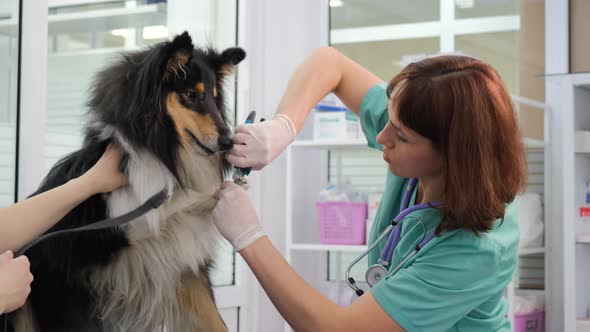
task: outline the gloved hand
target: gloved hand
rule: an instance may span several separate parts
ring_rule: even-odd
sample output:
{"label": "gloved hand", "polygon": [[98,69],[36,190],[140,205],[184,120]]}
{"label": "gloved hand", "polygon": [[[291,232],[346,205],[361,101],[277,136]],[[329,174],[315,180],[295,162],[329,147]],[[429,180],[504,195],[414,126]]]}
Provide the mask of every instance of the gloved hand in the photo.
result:
{"label": "gloved hand", "polygon": [[226,156],[227,160],[236,167],[245,168],[249,167],[255,170],[260,170],[273,160],[291,143],[295,140],[296,134],[295,126],[287,116],[282,114],[277,114],[271,120],[252,124],[241,125],[236,127],[234,135],[232,139],[234,143],[232,148]]}
{"label": "gloved hand", "polygon": [[236,252],[240,251],[256,241],[256,240],[265,235],[260,226],[255,210],[250,201],[245,190],[232,182],[227,181],[222,184],[221,189],[216,192],[215,196],[218,201],[212,213],[214,223],[219,231],[231,244]]}

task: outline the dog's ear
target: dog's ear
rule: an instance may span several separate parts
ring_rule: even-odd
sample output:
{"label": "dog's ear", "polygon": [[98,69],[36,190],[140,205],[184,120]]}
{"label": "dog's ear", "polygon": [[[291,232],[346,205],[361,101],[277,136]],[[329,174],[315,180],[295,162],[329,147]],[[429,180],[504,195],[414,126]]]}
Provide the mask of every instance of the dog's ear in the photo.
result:
{"label": "dog's ear", "polygon": [[184,67],[191,59],[194,47],[192,40],[190,36],[186,30],[182,34],[178,35],[169,43],[168,54],[168,59],[166,63],[165,74],[165,79],[169,78],[167,77],[177,76],[184,71]]}
{"label": "dog's ear", "polygon": [[241,48],[237,47],[233,47],[224,50],[219,57],[216,62],[215,68],[217,73],[218,78],[222,79],[230,74],[234,70],[235,66],[243,60],[246,56],[246,52]]}

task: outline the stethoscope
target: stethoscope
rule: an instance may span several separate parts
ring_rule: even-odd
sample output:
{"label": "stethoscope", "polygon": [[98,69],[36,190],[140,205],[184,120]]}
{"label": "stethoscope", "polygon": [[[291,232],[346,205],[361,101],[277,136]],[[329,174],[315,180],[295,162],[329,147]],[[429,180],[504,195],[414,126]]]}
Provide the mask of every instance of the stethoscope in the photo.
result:
{"label": "stethoscope", "polygon": [[410,179],[403,197],[401,207],[401,212],[392,220],[391,225],[389,225],[372,245],[349,265],[345,273],[345,278],[347,283],[355,292],[359,296],[363,295],[364,291],[357,286],[355,280],[350,276],[350,272],[353,267],[379,244],[383,238],[389,234],[389,237],[377,263],[369,267],[366,272],[365,277],[367,284],[372,287],[385,278],[392,276],[400,270],[406,262],[414,256],[436,236],[433,232],[426,234],[424,238],[409,255],[402,260],[397,266],[388,272],[388,267],[391,263],[394,251],[400,239],[402,226],[401,221],[408,215],[414,212],[421,210],[440,206],[440,202],[423,203],[409,207],[409,203],[413,192],[418,182],[418,179]]}

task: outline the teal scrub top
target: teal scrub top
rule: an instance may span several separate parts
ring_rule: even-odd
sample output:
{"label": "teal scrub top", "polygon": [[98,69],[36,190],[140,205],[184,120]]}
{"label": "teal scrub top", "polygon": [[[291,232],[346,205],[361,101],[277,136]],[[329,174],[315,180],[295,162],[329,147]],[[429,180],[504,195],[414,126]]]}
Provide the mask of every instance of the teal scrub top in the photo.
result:
{"label": "teal scrub top", "polygon": [[[379,305],[406,331],[510,331],[510,323],[507,317],[508,305],[504,295],[505,288],[511,281],[517,264],[519,235],[516,206],[513,202],[507,206],[503,223],[498,219],[491,231],[477,236],[466,230],[447,231],[436,237],[403,266],[396,274],[383,280],[370,290]],[[438,210],[433,208],[412,213],[403,220],[401,238],[395,250],[390,268],[397,266],[421,241],[425,235],[435,230],[441,220]],[[386,87],[383,83],[371,88],[363,98],[359,112],[362,127],[371,148],[383,150],[376,141],[376,137],[388,121]],[[370,243],[373,243],[399,212],[404,189],[408,180],[394,175],[388,171],[384,193],[370,235]],[[383,240],[368,256],[369,266],[376,263],[387,240]]]}

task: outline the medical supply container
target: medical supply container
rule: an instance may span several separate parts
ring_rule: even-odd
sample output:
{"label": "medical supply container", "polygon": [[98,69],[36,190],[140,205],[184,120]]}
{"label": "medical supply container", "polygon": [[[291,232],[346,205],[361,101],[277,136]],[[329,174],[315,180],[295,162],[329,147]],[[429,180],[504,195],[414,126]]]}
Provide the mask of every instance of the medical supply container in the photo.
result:
{"label": "medical supply container", "polygon": [[316,206],[317,210],[320,240],[320,243],[325,244],[359,245],[365,243],[365,237],[367,213],[367,197],[366,193],[355,190],[348,180],[342,185],[329,184],[319,192]]}
{"label": "medical supply container", "polygon": [[350,139],[359,139],[359,130],[360,124],[357,116],[345,108],[341,108],[324,106],[317,106],[314,116],[314,139],[319,140],[335,140],[339,139],[343,140]]}
{"label": "medical supply container", "polygon": [[365,233],[366,229],[367,209],[367,204],[363,203],[330,201],[316,203],[318,216],[320,239],[320,243],[325,244],[334,244],[357,245],[365,244],[366,238]]}
{"label": "medical supply container", "polygon": [[515,295],[512,302],[514,314],[513,332],[544,332],[545,302],[544,295],[534,294],[536,295]]}
{"label": "medical supply container", "polygon": [[513,332],[544,332],[544,318],[545,312],[541,310],[537,310],[530,313],[525,313],[521,314],[519,313],[515,313],[514,317],[514,321]]}
{"label": "medical supply container", "polygon": [[353,113],[333,94],[328,94],[321,102],[316,105],[314,109],[313,138],[316,140],[354,140],[364,136],[361,131],[359,118]]}

